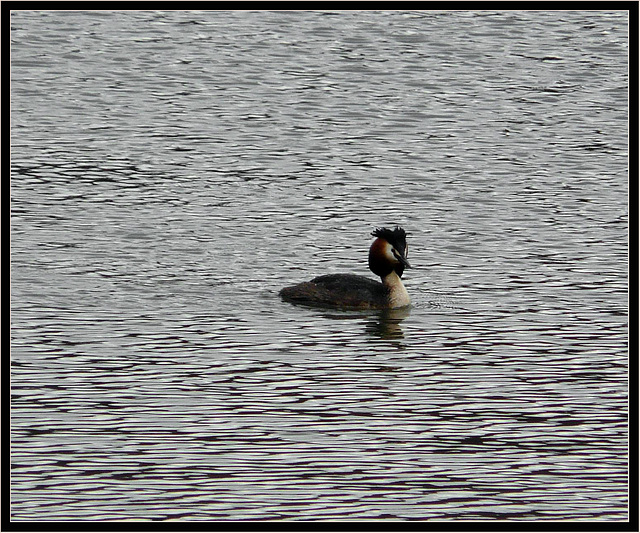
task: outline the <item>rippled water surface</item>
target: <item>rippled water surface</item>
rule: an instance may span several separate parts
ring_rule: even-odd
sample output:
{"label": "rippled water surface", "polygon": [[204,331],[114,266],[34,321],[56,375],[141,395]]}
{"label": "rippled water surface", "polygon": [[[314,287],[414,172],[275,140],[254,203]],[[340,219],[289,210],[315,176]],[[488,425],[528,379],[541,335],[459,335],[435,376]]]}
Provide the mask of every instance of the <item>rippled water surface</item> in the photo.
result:
{"label": "rippled water surface", "polygon": [[[17,12],[11,13],[11,128],[12,520],[517,520],[627,520],[627,324],[628,145],[627,12],[63,12]],[[280,287],[328,272],[367,273],[366,256],[374,226],[401,224],[409,233],[411,269],[404,274],[413,307],[388,313],[343,312],[291,306],[277,298]]]}

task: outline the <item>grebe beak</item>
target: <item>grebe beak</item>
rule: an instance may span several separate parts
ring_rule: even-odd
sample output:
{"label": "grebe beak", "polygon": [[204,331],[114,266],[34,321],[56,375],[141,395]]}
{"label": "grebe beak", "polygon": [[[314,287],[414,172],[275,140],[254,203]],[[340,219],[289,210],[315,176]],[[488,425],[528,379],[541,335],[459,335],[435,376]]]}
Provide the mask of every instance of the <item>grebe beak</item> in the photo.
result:
{"label": "grebe beak", "polygon": [[399,253],[394,248],[393,250],[393,254],[398,261],[406,268],[412,268],[406,257]]}

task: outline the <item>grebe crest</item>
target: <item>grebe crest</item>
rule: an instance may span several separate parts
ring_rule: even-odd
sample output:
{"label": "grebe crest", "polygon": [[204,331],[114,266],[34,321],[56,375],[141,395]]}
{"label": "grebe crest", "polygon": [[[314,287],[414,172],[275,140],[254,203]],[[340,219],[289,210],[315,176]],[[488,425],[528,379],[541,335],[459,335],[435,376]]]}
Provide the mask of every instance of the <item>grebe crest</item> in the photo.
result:
{"label": "grebe crest", "polygon": [[369,250],[368,264],[371,271],[382,279],[382,283],[365,277],[351,274],[333,274],[316,277],[309,282],[304,282],[281,290],[280,295],[286,301],[308,305],[327,307],[366,309],[379,309],[404,307],[410,304],[410,298],[401,280],[405,268],[412,268],[407,259],[408,249],[405,230],[398,226],[394,229],[376,228],[371,235],[376,237]]}

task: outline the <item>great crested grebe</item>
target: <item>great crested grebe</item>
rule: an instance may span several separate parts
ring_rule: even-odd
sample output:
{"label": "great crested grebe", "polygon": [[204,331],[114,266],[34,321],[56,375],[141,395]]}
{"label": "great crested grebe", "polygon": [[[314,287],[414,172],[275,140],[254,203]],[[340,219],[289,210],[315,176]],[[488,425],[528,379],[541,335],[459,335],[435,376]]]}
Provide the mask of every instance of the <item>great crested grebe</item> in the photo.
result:
{"label": "great crested grebe", "polygon": [[405,230],[398,226],[392,230],[385,228],[377,228],[372,233],[376,238],[370,247],[368,261],[370,270],[382,278],[382,283],[363,276],[348,274],[334,274],[319,276],[307,282],[284,288],[279,292],[282,299],[289,302],[315,306],[357,309],[387,309],[404,307],[410,304],[410,298],[401,280],[405,268],[412,268],[407,259],[408,249]]}

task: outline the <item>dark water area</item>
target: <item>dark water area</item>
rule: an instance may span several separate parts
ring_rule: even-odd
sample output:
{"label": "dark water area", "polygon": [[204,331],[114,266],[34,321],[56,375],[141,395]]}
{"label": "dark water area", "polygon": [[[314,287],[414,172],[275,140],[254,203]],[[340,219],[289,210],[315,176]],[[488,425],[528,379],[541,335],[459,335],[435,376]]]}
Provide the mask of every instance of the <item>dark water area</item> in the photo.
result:
{"label": "dark water area", "polygon": [[[623,11],[345,11],[341,12],[165,11],[16,11],[11,13],[11,513],[13,521],[172,520],[195,521],[241,520],[628,521],[628,13]],[[279,288],[326,273],[347,272],[365,275],[372,228],[397,224],[407,229],[411,264],[403,279],[414,304],[408,309],[368,313],[298,307],[279,300]]]}

